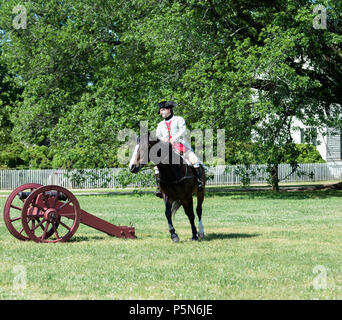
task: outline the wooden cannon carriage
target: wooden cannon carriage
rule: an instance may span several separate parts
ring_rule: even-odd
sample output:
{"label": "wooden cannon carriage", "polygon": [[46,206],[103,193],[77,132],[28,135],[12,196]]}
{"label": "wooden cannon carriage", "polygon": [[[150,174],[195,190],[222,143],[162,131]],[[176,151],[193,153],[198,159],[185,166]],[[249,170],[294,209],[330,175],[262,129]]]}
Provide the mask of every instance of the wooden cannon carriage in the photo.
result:
{"label": "wooden cannon carriage", "polygon": [[60,186],[54,185],[43,186],[39,184],[29,184],[25,184],[15,189],[9,196],[6,201],[4,209],[4,221],[10,233],[19,240],[32,240],[36,242],[66,242],[74,235],[81,223],[112,236],[135,239],[135,229],[131,226],[116,226],[93,215],[81,209],[78,201],[74,195],[68,190]]}

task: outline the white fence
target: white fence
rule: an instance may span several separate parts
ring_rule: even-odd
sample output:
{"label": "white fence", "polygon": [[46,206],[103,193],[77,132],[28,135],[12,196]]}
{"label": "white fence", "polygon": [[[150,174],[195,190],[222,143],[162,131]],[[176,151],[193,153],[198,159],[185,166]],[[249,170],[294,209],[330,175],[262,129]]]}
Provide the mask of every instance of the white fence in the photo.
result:
{"label": "white fence", "polygon": [[[305,182],[323,181],[338,180],[342,180],[342,164],[324,163],[318,163],[314,164],[300,164],[296,172],[292,173],[292,169],[290,164],[279,164],[278,171],[279,179],[283,182],[292,182],[296,183]],[[227,185],[242,184],[244,175],[243,172],[248,173],[249,183],[252,184],[266,184],[268,175],[266,171],[266,165],[252,165],[248,168],[241,166],[219,166],[208,168],[207,172],[209,175],[213,175],[213,179],[207,184],[214,185]]]}
{"label": "white fence", "polygon": [[[83,170],[83,177],[79,171],[57,170],[0,170],[0,190],[11,190],[25,183],[39,183],[43,185],[53,184],[62,186],[70,189],[77,188],[99,188],[103,187],[110,188],[121,187],[120,183],[117,178],[118,172],[126,169],[114,168],[109,169],[93,169]],[[289,164],[281,164],[278,171],[281,182],[294,182],[298,183],[302,182],[336,180],[342,180],[342,164],[324,163],[320,164],[302,164],[299,166],[298,173],[291,174],[291,168]],[[241,171],[242,166],[217,166],[207,168],[207,175],[209,176],[208,185],[238,185],[242,184],[243,178]],[[265,171],[266,167],[263,165],[253,165],[248,168],[247,172],[250,184],[267,183],[267,174]],[[131,187],[138,187],[142,185],[137,178],[137,182],[129,185]],[[78,177],[81,179],[74,179]]]}

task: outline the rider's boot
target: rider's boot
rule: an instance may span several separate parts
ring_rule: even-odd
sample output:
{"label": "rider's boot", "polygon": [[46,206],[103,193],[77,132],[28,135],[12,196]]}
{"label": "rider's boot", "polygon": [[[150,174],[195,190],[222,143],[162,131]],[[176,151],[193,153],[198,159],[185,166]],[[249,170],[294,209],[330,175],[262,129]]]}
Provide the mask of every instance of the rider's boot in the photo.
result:
{"label": "rider's boot", "polygon": [[195,168],[197,183],[197,190],[199,191],[203,191],[204,186],[202,178],[201,166],[195,166],[197,167],[193,167]]}
{"label": "rider's boot", "polygon": [[164,197],[162,195],[162,193],[160,188],[160,184],[159,173],[154,175],[156,176],[155,177],[157,185],[157,189],[155,193],[155,197],[156,196],[160,198]]}

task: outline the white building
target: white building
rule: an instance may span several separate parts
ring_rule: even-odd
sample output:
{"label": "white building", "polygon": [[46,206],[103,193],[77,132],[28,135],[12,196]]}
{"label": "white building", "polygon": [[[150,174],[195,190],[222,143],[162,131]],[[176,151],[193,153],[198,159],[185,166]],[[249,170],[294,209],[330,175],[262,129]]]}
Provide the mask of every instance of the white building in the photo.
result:
{"label": "white building", "polygon": [[[292,126],[292,137],[295,143],[299,144],[304,143],[309,143],[314,145],[321,155],[324,160],[329,163],[338,165],[342,165],[342,130],[340,129],[327,128],[322,131],[314,127],[309,127],[305,126],[302,122],[298,120],[294,120]],[[263,92],[258,89],[252,89],[252,93],[253,101],[258,101],[259,92]],[[310,65],[309,59],[305,59],[305,62],[302,67],[303,69],[307,69],[314,70]],[[312,139],[310,139],[307,141],[305,133],[306,130],[310,130]],[[264,74],[258,76],[258,79],[263,80],[268,79],[268,76]],[[299,63],[301,62],[299,59],[295,59],[295,62]],[[342,108],[339,105],[338,108]]]}
{"label": "white building", "polygon": [[[314,127],[307,127],[302,124],[299,120],[295,120],[293,125],[292,136],[295,143],[309,143],[314,145],[317,149],[325,161],[330,162],[338,163],[342,163],[342,134],[340,130],[328,128],[322,131],[321,131]],[[311,131],[311,139],[306,139],[305,134],[306,129]]]}

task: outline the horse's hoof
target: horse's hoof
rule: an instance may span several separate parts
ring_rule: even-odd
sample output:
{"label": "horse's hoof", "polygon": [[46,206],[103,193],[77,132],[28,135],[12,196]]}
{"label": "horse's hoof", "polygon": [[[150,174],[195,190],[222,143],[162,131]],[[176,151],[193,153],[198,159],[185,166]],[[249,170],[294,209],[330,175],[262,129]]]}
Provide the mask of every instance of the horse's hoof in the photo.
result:
{"label": "horse's hoof", "polygon": [[198,233],[198,237],[199,239],[203,239],[204,237],[204,232],[202,233]]}
{"label": "horse's hoof", "polygon": [[177,234],[172,234],[171,237],[172,241],[176,243],[178,243],[180,240]]}
{"label": "horse's hoof", "polygon": [[197,236],[193,236],[192,239],[194,241],[198,241],[199,240]]}

